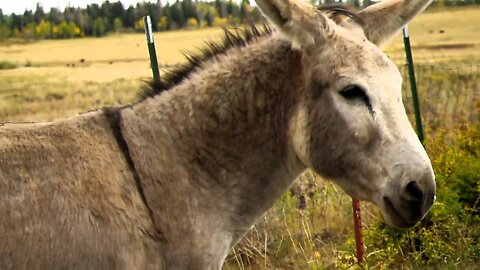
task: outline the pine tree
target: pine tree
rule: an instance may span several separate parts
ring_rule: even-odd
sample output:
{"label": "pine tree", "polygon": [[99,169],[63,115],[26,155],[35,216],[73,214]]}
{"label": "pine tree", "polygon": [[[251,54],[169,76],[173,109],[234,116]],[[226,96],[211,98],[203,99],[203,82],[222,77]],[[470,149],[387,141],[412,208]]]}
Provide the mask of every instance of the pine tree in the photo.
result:
{"label": "pine tree", "polygon": [[106,31],[105,23],[103,18],[101,17],[99,17],[95,19],[93,23],[93,35],[98,37],[103,36],[105,35]]}
{"label": "pine tree", "polygon": [[207,13],[205,17],[208,26],[212,26],[213,25],[214,17],[210,11],[211,10],[207,10]]}
{"label": "pine tree", "polygon": [[93,21],[97,18],[101,16],[101,11],[99,6],[97,5],[99,4],[92,4],[87,6],[87,10],[86,11],[88,15],[91,20],[92,25],[93,27]]}
{"label": "pine tree", "polygon": [[23,24],[22,28],[28,24],[35,21],[33,19],[33,15],[32,11],[26,10],[25,11],[22,18]]}
{"label": "pine tree", "polygon": [[121,19],[117,17],[117,18],[114,19],[113,28],[116,33],[119,33],[120,31],[123,27],[123,23]]}
{"label": "pine tree", "polygon": [[128,28],[133,28],[136,20],[135,19],[135,11],[134,7],[130,6],[129,6],[124,13],[123,22],[125,27]]}
{"label": "pine tree", "polygon": [[10,28],[12,31],[16,30],[20,31],[19,30],[23,28],[23,20],[22,16],[16,15],[17,14],[12,14],[10,17]]}
{"label": "pine tree", "polygon": [[71,7],[66,7],[64,10],[63,14],[64,20],[68,23],[74,21],[75,15],[75,8]]}
{"label": "pine tree", "polygon": [[86,11],[83,15],[85,20],[85,22],[83,30],[84,34],[88,36],[93,36],[93,28],[94,18],[87,12]]}
{"label": "pine tree", "polygon": [[34,17],[34,21],[37,25],[38,24],[45,18],[45,14],[43,8],[40,4],[41,3],[37,3],[35,11],[33,15]]}
{"label": "pine tree", "polygon": [[56,8],[54,8],[52,7],[49,12],[46,16],[47,20],[53,24],[60,24],[64,19],[63,14]]}
{"label": "pine tree", "polygon": [[107,0],[102,3],[101,8],[100,17],[101,15],[104,19],[105,29],[107,33],[113,29],[113,22],[114,18],[112,16],[111,7],[111,3]]}
{"label": "pine tree", "polygon": [[162,8],[162,14],[165,18],[166,16],[167,24],[167,30],[175,29],[174,28],[174,22],[172,18],[171,11],[171,7],[169,3]]}
{"label": "pine tree", "polygon": [[215,0],[215,5],[217,12],[221,18],[226,18],[228,14],[227,11],[227,7],[226,3],[222,0]]}
{"label": "pine tree", "polygon": [[180,4],[178,0],[177,0],[173,6],[172,4],[171,11],[172,20],[176,25],[175,29],[176,28],[180,28],[184,26],[185,22],[185,17],[183,13],[183,11]]}
{"label": "pine tree", "polygon": [[125,13],[125,10],[122,3],[119,1],[111,3],[110,10],[110,14],[112,18],[113,22],[118,18],[122,20],[123,23],[123,21]]}
{"label": "pine tree", "polygon": [[250,17],[250,8],[251,8],[248,0],[242,0],[240,4],[239,16],[240,20],[240,21],[245,22],[243,21],[251,20]]}
{"label": "pine tree", "polygon": [[163,6],[161,0],[157,0],[156,9],[156,13],[159,18],[162,17],[163,13]]}

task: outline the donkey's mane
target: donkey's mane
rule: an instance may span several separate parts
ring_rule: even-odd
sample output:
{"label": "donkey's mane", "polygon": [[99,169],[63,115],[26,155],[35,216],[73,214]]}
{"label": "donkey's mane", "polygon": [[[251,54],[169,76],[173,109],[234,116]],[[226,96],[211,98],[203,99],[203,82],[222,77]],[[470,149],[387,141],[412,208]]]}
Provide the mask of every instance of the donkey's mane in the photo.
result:
{"label": "donkey's mane", "polygon": [[[195,53],[188,52],[184,54],[188,62],[176,66],[162,74],[160,81],[149,81],[139,94],[141,99],[152,97],[173,88],[187,78],[198,69],[203,68],[205,63],[214,58],[216,58],[220,55],[225,54],[232,48],[242,48],[262,37],[271,35],[273,31],[266,23],[260,31],[253,23],[243,29],[228,29],[224,28],[224,39],[220,42],[215,42],[207,41],[205,47],[201,48]],[[337,23],[340,22],[340,16],[347,16],[360,25],[363,26],[363,20],[355,9],[349,6],[338,4],[318,6],[318,10],[325,12],[329,17]]]}
{"label": "donkey's mane", "polygon": [[233,29],[231,30],[224,28],[224,36],[223,41],[219,42],[206,41],[206,46],[198,49],[198,52],[194,53],[188,52],[184,54],[188,62],[176,66],[162,74],[160,81],[150,81],[140,94],[141,99],[153,96],[173,88],[187,78],[198,68],[203,68],[205,63],[210,60],[224,54],[231,48],[241,48],[264,36],[270,35],[273,31],[266,23],[261,31],[253,24],[243,29]]}

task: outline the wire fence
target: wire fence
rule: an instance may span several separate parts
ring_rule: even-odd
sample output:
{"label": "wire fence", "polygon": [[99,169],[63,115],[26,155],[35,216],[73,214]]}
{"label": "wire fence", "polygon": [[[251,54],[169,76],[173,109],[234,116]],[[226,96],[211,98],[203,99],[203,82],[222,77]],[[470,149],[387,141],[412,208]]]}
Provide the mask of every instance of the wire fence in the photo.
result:
{"label": "wire fence", "polygon": [[[353,229],[351,199],[338,188],[309,171],[300,177],[293,187],[274,206],[247,234],[245,238],[234,248],[226,260],[225,269],[313,269],[336,268],[341,265],[351,265],[355,260],[353,254],[349,257],[344,250],[351,250],[356,243],[345,240],[352,239]],[[459,123],[479,121],[480,95],[480,64],[459,64],[457,65],[415,65],[423,124],[427,139],[442,134],[449,143],[455,143],[453,136],[448,137]],[[407,113],[412,123],[415,123],[414,119],[411,93],[407,81],[407,66],[399,66],[404,79],[402,91]],[[362,202],[362,219],[364,223],[369,224],[380,219],[377,208]]]}
{"label": "wire fence", "polygon": [[[427,134],[426,138],[437,135],[442,129],[448,131],[456,128],[456,125],[463,122],[475,122],[479,121],[478,109],[480,98],[480,64],[458,64],[454,66],[445,64],[446,65],[416,65],[415,69],[419,94],[421,112],[424,128]],[[402,92],[407,113],[412,123],[414,124],[412,98],[408,83],[403,84]],[[404,78],[407,78],[408,71],[406,65],[399,67]],[[448,135],[452,132],[446,132],[446,140],[454,139]]]}

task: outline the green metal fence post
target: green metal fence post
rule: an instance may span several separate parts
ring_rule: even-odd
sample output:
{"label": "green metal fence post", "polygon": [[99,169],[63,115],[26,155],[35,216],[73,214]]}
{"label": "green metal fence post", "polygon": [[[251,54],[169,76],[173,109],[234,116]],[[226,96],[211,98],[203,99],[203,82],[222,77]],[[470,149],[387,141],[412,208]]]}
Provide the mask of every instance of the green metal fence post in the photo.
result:
{"label": "green metal fence post", "polygon": [[157,57],[155,47],[153,35],[152,30],[152,26],[150,16],[145,16],[143,17],[144,21],[144,24],[147,41],[147,44],[149,52],[151,66],[153,74],[153,77],[155,82],[159,82],[160,81],[160,77],[159,66],[157,61]]}
{"label": "green metal fence post", "polygon": [[417,90],[415,74],[412,54],[411,50],[409,34],[407,24],[403,29],[403,37],[405,49],[407,65],[408,69],[410,85],[412,94],[413,106],[414,110],[417,133],[419,139],[423,145],[424,139],[424,135],[419,102]]}

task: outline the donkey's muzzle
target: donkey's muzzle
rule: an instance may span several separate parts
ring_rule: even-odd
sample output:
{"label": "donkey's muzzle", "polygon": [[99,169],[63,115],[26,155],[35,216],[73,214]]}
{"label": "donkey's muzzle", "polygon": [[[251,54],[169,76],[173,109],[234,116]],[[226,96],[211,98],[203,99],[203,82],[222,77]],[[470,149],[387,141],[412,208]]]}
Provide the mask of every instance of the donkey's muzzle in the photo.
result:
{"label": "donkey's muzzle", "polygon": [[383,197],[384,209],[388,217],[387,219],[392,226],[402,228],[413,226],[425,216],[435,201],[435,193],[436,187],[433,173],[430,171],[424,173],[420,179],[406,181],[400,185],[400,190],[398,193]]}

